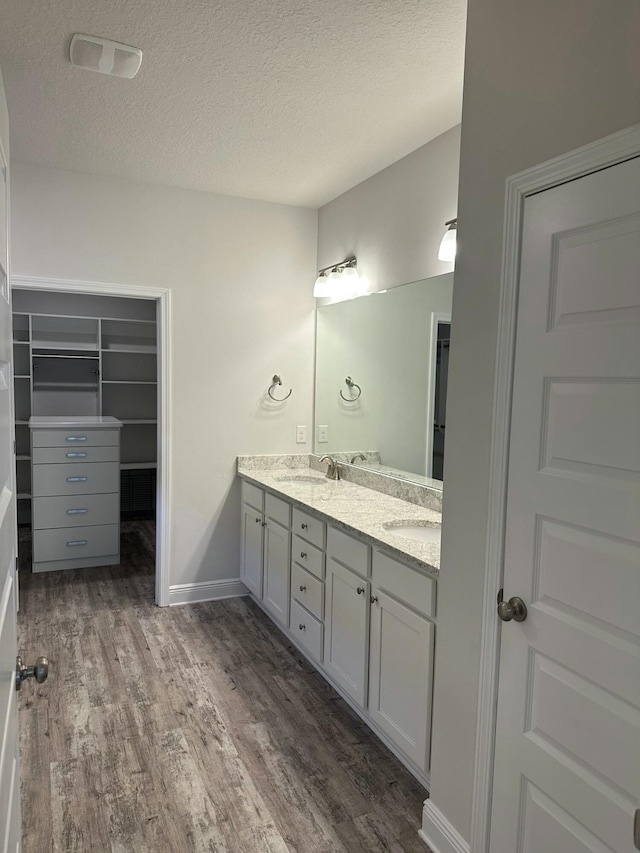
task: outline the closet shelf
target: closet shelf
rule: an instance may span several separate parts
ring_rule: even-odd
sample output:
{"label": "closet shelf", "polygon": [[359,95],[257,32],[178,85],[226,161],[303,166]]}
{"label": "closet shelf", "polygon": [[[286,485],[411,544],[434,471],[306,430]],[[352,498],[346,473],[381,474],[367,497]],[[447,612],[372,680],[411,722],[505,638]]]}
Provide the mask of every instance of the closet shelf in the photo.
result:
{"label": "closet shelf", "polygon": [[13,339],[13,344],[16,345],[22,345],[29,346],[30,342],[29,341],[19,340]]}
{"label": "closet shelf", "polygon": [[118,418],[124,424],[157,424],[157,419],[130,419]]}
{"label": "closet shelf", "polygon": [[157,468],[157,462],[132,462],[128,463],[120,463],[120,470],[152,469]]}
{"label": "closet shelf", "polygon": [[20,500],[27,500],[32,498],[31,493],[27,492],[18,492],[17,495],[17,499]]}
{"label": "closet shelf", "polygon": [[102,353],[112,353],[145,354],[157,354],[157,348],[155,347],[141,345],[141,346],[130,345],[129,347],[124,346],[116,347],[102,347]]}
{"label": "closet shelf", "polygon": [[31,456],[26,454],[20,454],[16,455],[16,460],[19,461],[27,461],[31,459]]}
{"label": "closet shelf", "polygon": [[26,374],[14,374],[14,379],[29,379],[31,378],[30,375]]}
{"label": "closet shelf", "polygon": [[124,385],[122,384],[131,385],[157,385],[157,381],[127,380],[104,380],[103,378],[102,383],[104,385],[108,384],[111,385]]}

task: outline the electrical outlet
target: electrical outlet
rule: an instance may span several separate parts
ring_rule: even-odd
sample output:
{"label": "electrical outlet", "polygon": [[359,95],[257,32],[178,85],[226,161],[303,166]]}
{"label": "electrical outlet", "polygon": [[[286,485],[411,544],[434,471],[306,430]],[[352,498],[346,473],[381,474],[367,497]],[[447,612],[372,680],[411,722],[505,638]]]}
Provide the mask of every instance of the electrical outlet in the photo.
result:
{"label": "electrical outlet", "polygon": [[328,443],[328,425],[318,425],[318,443]]}
{"label": "electrical outlet", "polygon": [[301,444],[305,444],[307,441],[307,425],[298,425],[296,428],[296,443]]}

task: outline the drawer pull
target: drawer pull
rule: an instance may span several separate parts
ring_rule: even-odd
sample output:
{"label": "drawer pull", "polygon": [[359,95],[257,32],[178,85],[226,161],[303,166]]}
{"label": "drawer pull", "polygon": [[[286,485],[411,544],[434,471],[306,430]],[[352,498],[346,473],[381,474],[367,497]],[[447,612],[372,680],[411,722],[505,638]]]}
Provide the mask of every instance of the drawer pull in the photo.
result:
{"label": "drawer pull", "polygon": [[88,476],[78,476],[74,477],[70,477],[66,478],[66,481],[70,483],[85,482],[88,480]]}
{"label": "drawer pull", "polygon": [[66,455],[67,458],[84,458],[88,455],[87,454],[86,452],[67,452]]}
{"label": "drawer pull", "polygon": [[88,510],[85,508],[78,508],[74,509],[69,509],[65,512],[70,515],[81,514],[86,514]]}
{"label": "drawer pull", "polygon": [[305,585],[301,585],[300,584],[299,589],[301,592],[305,592],[307,588]]}
{"label": "drawer pull", "polygon": [[378,597],[376,596],[371,596],[370,602],[373,604],[378,602]]}
{"label": "drawer pull", "polygon": [[302,559],[306,559],[307,557],[307,552],[302,552],[301,551],[300,556]]}
{"label": "drawer pull", "polygon": [[255,518],[255,523],[260,523],[261,519],[259,518]]}
{"label": "drawer pull", "polygon": [[85,436],[67,436],[65,441],[72,442],[83,441],[87,441],[87,437]]}
{"label": "drawer pull", "polygon": [[306,530],[308,529],[308,524],[304,523],[301,523],[301,529]]}
{"label": "drawer pull", "polygon": [[306,630],[306,626],[302,623],[300,623],[299,626],[299,630],[304,631]]}
{"label": "drawer pull", "polygon": [[364,593],[365,592],[365,588],[361,587],[357,587],[357,594],[360,595]]}
{"label": "drawer pull", "polygon": [[77,540],[73,541],[69,541],[65,544],[69,547],[85,546],[89,543],[88,542],[87,540]]}

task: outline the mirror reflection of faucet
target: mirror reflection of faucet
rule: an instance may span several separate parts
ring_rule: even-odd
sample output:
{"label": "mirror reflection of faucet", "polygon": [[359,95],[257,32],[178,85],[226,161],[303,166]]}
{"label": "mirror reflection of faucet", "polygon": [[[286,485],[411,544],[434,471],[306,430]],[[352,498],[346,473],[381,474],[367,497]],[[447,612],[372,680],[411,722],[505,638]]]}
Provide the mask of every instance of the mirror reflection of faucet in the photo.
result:
{"label": "mirror reflection of faucet", "polygon": [[326,477],[331,480],[340,480],[340,471],[338,463],[329,455],[325,454],[319,460],[321,463],[327,461],[327,470]]}
{"label": "mirror reflection of faucet", "polygon": [[359,460],[366,461],[366,456],[362,453],[357,453],[352,456],[350,460],[350,464],[354,464],[356,460],[361,459]]}

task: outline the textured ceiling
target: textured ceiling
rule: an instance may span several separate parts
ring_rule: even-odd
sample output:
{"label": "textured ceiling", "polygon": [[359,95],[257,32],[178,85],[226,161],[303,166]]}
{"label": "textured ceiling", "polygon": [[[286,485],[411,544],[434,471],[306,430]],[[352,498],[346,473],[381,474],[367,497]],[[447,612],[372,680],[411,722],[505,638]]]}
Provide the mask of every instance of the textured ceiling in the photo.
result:
{"label": "textured ceiling", "polygon": [[[7,92],[11,126],[11,152],[13,161],[314,207],[323,204],[460,122],[466,0],[177,0],[4,0],[0,17],[0,62]],[[119,79],[75,68],[68,62],[68,46],[73,32],[88,33],[131,44],[144,50],[141,70],[134,80]]]}

